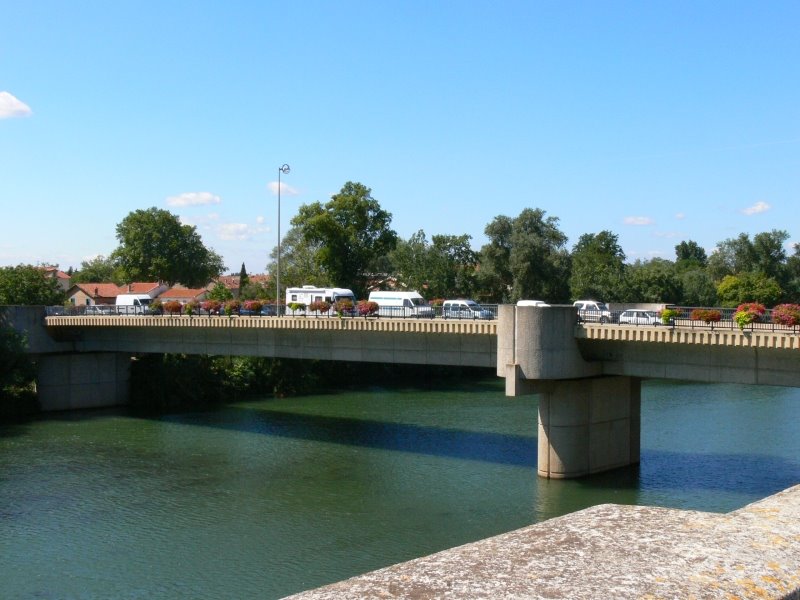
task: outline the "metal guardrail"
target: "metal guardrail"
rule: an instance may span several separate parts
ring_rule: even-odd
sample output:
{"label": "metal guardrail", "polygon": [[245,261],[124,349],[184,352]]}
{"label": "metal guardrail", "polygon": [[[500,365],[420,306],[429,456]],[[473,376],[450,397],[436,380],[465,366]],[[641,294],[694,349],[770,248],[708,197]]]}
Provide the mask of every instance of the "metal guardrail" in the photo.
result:
{"label": "metal guardrail", "polygon": [[[422,311],[418,308],[394,307],[382,307],[378,313],[367,318],[412,319],[432,319],[437,318],[457,320],[491,320],[497,318],[498,305],[481,305],[481,312],[473,313],[466,311],[451,311],[443,312],[442,306],[432,307]],[[74,306],[54,306],[46,307],[46,316],[137,316],[145,314],[152,316],[171,316],[162,310],[158,311],[131,306],[99,305],[78,305]],[[228,317],[247,316],[256,317],[293,316],[309,318],[364,318],[355,311],[340,315],[332,311],[323,313],[300,311],[293,311],[287,306],[278,306],[279,315],[274,305],[267,305],[257,314],[242,308],[231,315],[225,314],[223,310],[211,313],[199,308],[193,312],[193,316],[208,317]]]}
{"label": "metal guardrail", "polygon": [[[641,328],[664,327],[672,328],[677,327],[692,329],[715,330],[731,330],[800,333],[800,326],[790,326],[775,322],[772,318],[772,310],[769,309],[755,321],[742,327],[733,319],[736,308],[685,307],[673,308],[678,311],[678,315],[665,324],[660,319],[655,323],[619,323],[619,319],[624,311],[611,311],[610,320],[607,316],[605,323],[601,323],[601,311],[582,311],[583,315],[578,320],[594,324],[605,324],[609,326],[621,325]],[[707,322],[690,318],[693,311],[698,308],[719,311],[721,320]],[[651,311],[658,314],[659,311]]]}

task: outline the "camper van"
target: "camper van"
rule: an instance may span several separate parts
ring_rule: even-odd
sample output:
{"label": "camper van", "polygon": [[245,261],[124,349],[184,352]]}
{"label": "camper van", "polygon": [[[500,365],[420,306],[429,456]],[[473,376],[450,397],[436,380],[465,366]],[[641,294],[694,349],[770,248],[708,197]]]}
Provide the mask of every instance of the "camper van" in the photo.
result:
{"label": "camper van", "polygon": [[[311,285],[305,285],[301,287],[291,287],[286,289],[286,314],[306,314],[307,308],[312,302],[325,300],[332,305],[331,312],[333,312],[333,304],[340,300],[350,300],[355,308],[356,301],[353,293],[350,289],[342,288],[322,288]],[[293,304],[301,304],[305,305],[306,309],[300,309],[293,312],[288,307]]]}
{"label": "camper van", "polygon": [[372,291],[369,296],[369,300],[378,304],[379,308],[378,315],[388,317],[398,317],[433,318],[434,312],[432,308],[417,291]]}
{"label": "camper van", "polygon": [[140,315],[147,314],[152,298],[146,294],[119,294],[116,298],[116,312],[123,315],[127,314],[136,315]]}

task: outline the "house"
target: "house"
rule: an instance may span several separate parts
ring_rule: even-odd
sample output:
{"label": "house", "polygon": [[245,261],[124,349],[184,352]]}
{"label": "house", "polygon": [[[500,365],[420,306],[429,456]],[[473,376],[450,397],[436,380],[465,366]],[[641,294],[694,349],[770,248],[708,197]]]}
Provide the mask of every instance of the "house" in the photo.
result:
{"label": "house", "polygon": [[66,293],[68,302],[76,306],[105,304],[112,305],[116,303],[116,299],[119,294],[146,294],[153,298],[157,297],[160,293],[166,290],[166,286],[157,282],[138,282],[120,286],[113,283],[101,283],[82,283],[71,286]]}
{"label": "house", "polygon": [[71,276],[55,267],[46,266],[43,267],[46,277],[56,279],[60,288],[65,292],[69,291]]}
{"label": "house", "polygon": [[[240,275],[229,275],[227,276],[221,276],[209,283],[207,287],[210,290],[214,288],[218,283],[222,283],[232,294],[234,298],[238,298],[240,293]],[[264,274],[254,274],[252,275],[248,275],[249,283],[252,284],[259,284],[266,287],[271,281],[271,276]]]}
{"label": "house", "polygon": [[176,286],[161,293],[157,298],[162,302],[177,301],[183,304],[193,301],[199,302],[205,300],[209,291],[207,288],[190,288],[178,287]]}

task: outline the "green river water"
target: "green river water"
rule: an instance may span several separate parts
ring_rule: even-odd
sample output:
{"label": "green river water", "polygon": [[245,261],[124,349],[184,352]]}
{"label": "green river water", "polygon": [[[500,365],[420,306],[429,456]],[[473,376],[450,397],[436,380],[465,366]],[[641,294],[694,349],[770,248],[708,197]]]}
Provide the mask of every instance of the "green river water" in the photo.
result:
{"label": "green river water", "polygon": [[97,411],[52,415],[23,425],[0,426],[0,599],[277,598],[401,561],[510,530],[599,503],[625,503],[727,512],[800,482],[800,389],[643,382],[641,466],[581,480],[548,482],[535,476],[537,397],[505,398],[501,380],[490,379],[450,390],[380,389],[287,399],[240,402],[212,411],[139,418],[122,411]]}

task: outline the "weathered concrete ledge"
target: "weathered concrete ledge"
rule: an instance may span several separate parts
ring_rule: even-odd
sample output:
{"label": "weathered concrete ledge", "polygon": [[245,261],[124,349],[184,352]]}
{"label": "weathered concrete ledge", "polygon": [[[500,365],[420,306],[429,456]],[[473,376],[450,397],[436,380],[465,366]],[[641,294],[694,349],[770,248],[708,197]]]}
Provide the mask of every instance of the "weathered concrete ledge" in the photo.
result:
{"label": "weathered concrete ledge", "polygon": [[583,323],[575,326],[575,338],[580,339],[628,342],[642,342],[672,344],[758,348],[796,350],[800,349],[800,335],[790,331],[769,331],[763,330],[743,331],[736,329],[702,329],[608,325]]}
{"label": "weathered concrete ledge", "polygon": [[726,515],[641,506],[600,505],[535,525],[345,580],[328,586],[290,596],[294,600],[317,600],[379,598],[523,598],[527,599],[732,598],[800,599],[800,486],[794,487]]}

